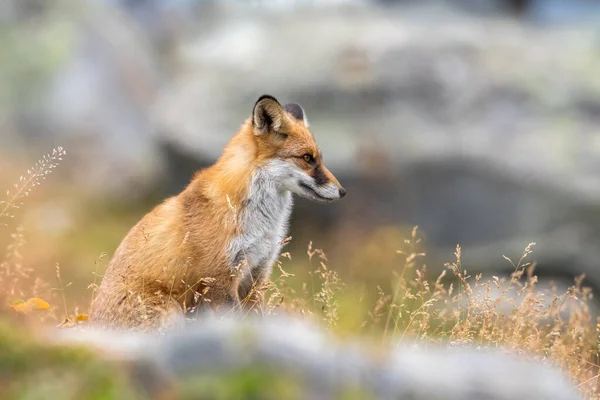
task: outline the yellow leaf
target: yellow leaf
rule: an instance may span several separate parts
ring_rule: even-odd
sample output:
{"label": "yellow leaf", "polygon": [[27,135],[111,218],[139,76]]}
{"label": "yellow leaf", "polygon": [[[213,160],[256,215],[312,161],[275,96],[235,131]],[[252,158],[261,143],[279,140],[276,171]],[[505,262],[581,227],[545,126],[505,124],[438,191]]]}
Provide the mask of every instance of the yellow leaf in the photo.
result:
{"label": "yellow leaf", "polygon": [[14,310],[18,312],[25,313],[29,312],[29,308],[24,300],[17,300],[13,302],[10,307]]}
{"label": "yellow leaf", "polygon": [[88,317],[89,318],[87,314],[79,314],[75,316],[75,321],[78,322],[83,322],[88,321]]}
{"label": "yellow leaf", "polygon": [[27,302],[27,306],[32,310],[47,310],[51,308],[51,306],[45,301],[41,299],[37,298],[29,298]]}

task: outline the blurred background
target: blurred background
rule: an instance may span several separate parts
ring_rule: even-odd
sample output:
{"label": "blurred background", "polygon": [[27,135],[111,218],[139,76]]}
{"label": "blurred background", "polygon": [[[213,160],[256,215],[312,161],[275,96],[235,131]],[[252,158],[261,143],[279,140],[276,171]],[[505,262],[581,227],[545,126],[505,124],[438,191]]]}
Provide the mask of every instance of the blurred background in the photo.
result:
{"label": "blurred background", "polygon": [[0,4],[0,188],[10,188],[35,161],[58,145],[69,153],[55,175],[41,185],[7,227],[0,227],[0,240],[6,241],[19,223],[25,239],[19,261],[53,283],[57,262],[76,299],[86,299],[94,271],[103,271],[110,256],[129,229],[159,201],[180,191],[189,181],[194,171],[215,161],[223,147],[247,117],[260,94],[271,93],[283,103],[299,102],[304,108],[328,166],[349,192],[343,200],[326,206],[298,199],[291,226],[289,272],[303,274],[307,269],[306,250],[309,240],[328,254],[330,265],[349,283],[359,288],[389,287],[390,272],[402,264],[396,252],[415,224],[419,226],[427,256],[427,270],[433,275],[439,274],[459,243],[463,249],[463,266],[473,272],[507,274],[514,268],[501,255],[518,259],[526,244],[534,242],[539,277],[571,283],[573,277],[585,272],[588,284],[600,287],[600,0],[228,0],[3,0]]}

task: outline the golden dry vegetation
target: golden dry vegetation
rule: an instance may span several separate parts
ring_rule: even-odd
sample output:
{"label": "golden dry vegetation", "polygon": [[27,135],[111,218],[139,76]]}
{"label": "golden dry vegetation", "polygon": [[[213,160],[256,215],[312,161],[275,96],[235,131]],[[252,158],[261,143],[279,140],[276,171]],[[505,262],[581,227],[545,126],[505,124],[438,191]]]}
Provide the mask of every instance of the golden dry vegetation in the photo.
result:
{"label": "golden dry vegetation", "polygon": [[[453,261],[447,263],[441,275],[432,278],[425,264],[425,251],[419,232],[415,227],[407,239],[397,245],[396,259],[386,286],[365,287],[350,281],[345,284],[323,251],[309,244],[306,255],[283,253],[277,263],[271,282],[265,288],[265,314],[272,315],[284,313],[319,321],[323,328],[341,336],[363,337],[367,341],[387,346],[410,342],[423,347],[434,343],[454,347],[464,346],[499,349],[556,366],[566,373],[585,398],[600,399],[598,388],[599,361],[598,356],[600,327],[588,308],[593,293],[583,285],[583,278],[579,279],[565,292],[559,292],[557,288],[539,289],[535,273],[534,244],[528,244],[518,260],[505,259],[513,268],[512,276],[484,278],[480,275],[470,275],[461,264],[461,248],[457,246]],[[87,311],[95,288],[106,265],[107,256],[99,251],[87,269],[84,284],[80,272],[69,271],[75,264],[62,265],[59,260],[49,261],[48,253],[40,257],[28,243],[26,231],[20,221],[19,209],[27,206],[27,199],[58,165],[66,152],[58,147],[27,171],[8,190],[0,203],[0,227],[8,244],[0,255],[0,318],[5,323],[26,325],[30,329],[46,325],[57,325],[66,329],[87,323]],[[74,243],[63,244],[60,252],[52,253],[63,261],[71,249],[80,246],[75,233],[71,233]],[[93,226],[88,241],[102,234],[103,230]],[[123,233],[133,218],[125,219],[117,231]],[[40,238],[33,238],[35,246],[41,246]],[[101,216],[97,214],[98,224],[102,225]],[[243,317],[241,311],[231,310]]]}

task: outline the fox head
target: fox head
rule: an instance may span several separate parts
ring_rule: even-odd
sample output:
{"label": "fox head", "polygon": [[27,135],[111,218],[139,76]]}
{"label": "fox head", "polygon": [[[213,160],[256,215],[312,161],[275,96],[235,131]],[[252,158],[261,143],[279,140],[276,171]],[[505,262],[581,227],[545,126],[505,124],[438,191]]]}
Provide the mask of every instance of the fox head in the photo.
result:
{"label": "fox head", "polygon": [[265,169],[274,183],[281,189],[286,190],[316,202],[326,203],[345,197],[346,191],[335,177],[325,166],[322,155],[310,131],[304,111],[300,105],[294,103],[283,106],[273,97],[269,95],[262,95],[255,104],[252,117],[252,129],[257,145],[257,160]]}

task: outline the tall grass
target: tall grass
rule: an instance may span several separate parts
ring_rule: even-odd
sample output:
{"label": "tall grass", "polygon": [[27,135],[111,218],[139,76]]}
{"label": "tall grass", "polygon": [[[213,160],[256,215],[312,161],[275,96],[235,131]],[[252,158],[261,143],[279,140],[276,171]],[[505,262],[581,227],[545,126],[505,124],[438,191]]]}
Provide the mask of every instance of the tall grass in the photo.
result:
{"label": "tall grass", "polygon": [[[535,264],[529,261],[535,243],[528,244],[517,262],[505,257],[514,269],[510,277],[483,279],[481,274],[471,275],[461,266],[462,249],[457,246],[454,261],[446,264],[443,272],[435,279],[429,279],[423,259],[426,255],[418,250],[421,241],[418,236],[418,230],[414,229],[411,237],[405,241],[405,249],[397,251],[403,258],[398,271],[394,273],[392,286],[388,291],[377,287],[378,296],[370,311],[361,316],[364,325],[388,347],[408,343],[419,346],[438,345],[501,350],[555,366],[563,370],[585,398],[600,399],[598,391],[600,331],[600,324],[592,318],[589,307],[592,296],[591,290],[583,286],[583,276],[575,279],[574,284],[561,294],[554,285],[548,290],[540,289],[535,273]],[[326,264],[327,259],[322,252],[309,247],[309,257],[318,253],[320,262],[313,273],[318,284],[314,292],[304,288],[300,293],[289,288],[288,282],[293,276],[283,273],[271,288],[269,313],[276,313],[281,310],[298,315],[315,317],[327,328],[334,328],[338,322],[339,296],[344,292],[344,285],[337,276]]]}
{"label": "tall grass", "polygon": [[35,297],[27,302],[21,299],[26,296],[37,296],[41,293],[47,293],[48,287],[44,282],[35,276],[32,269],[23,267],[21,250],[26,241],[23,227],[19,224],[9,224],[14,218],[16,213],[22,206],[25,200],[35,188],[41,184],[54,170],[59,165],[66,153],[62,147],[57,147],[37,161],[25,174],[20,176],[17,183],[11,188],[6,190],[4,199],[0,201],[0,229],[13,229],[8,245],[3,254],[0,253],[0,302],[5,303],[10,299],[14,300],[11,305],[17,310],[24,312],[34,309],[45,309],[49,307],[46,303]]}
{"label": "tall grass", "polygon": [[28,197],[31,192],[35,187],[40,185],[42,181],[46,179],[60,163],[67,152],[61,147],[57,147],[50,153],[45,155],[39,160],[23,175],[21,175],[18,182],[14,184],[12,189],[6,189],[6,198],[0,201],[0,222],[6,218],[14,218],[13,212],[22,206],[24,198]]}
{"label": "tall grass", "polygon": [[[314,320],[327,330],[338,333],[351,324],[344,320],[349,318],[360,321],[360,328],[349,333],[376,339],[386,346],[410,343],[417,346],[442,345],[450,347],[473,347],[483,349],[498,349],[551,364],[563,370],[586,398],[600,399],[598,391],[600,325],[594,321],[589,309],[592,291],[583,286],[583,278],[578,278],[570,288],[562,293],[555,287],[543,291],[539,286],[534,263],[530,261],[534,247],[533,243],[529,244],[516,262],[505,256],[514,269],[510,276],[484,278],[481,274],[470,275],[462,265],[462,249],[457,246],[453,261],[446,264],[442,274],[432,279],[424,262],[426,256],[416,227],[408,239],[398,245],[398,268],[393,273],[388,287],[367,288],[368,296],[364,296],[352,285],[346,285],[330,265],[324,252],[309,245],[307,251],[309,274],[305,281],[286,271],[285,265],[292,256],[288,253],[282,253],[274,268],[275,272],[270,282],[253,290],[264,292],[265,302],[261,313],[266,316],[284,313]],[[58,290],[50,297],[43,297],[40,293],[47,293],[48,285],[35,278],[35,271],[23,269],[21,249],[26,238],[23,229],[9,223],[25,198],[59,164],[65,152],[59,148],[43,158],[19,180],[0,203],[0,223],[5,223],[3,229],[13,228],[11,239],[0,264],[0,308],[29,316],[41,321],[50,320],[67,327],[86,323],[87,303],[69,309],[66,289],[57,266]],[[102,254],[96,265],[91,297],[99,281]],[[248,314],[237,309],[238,316],[242,318]]]}

